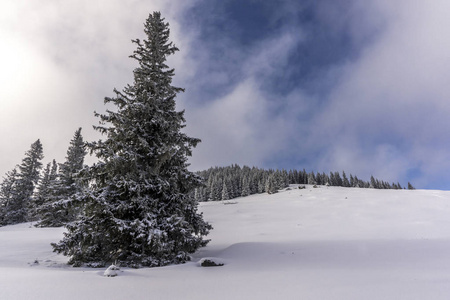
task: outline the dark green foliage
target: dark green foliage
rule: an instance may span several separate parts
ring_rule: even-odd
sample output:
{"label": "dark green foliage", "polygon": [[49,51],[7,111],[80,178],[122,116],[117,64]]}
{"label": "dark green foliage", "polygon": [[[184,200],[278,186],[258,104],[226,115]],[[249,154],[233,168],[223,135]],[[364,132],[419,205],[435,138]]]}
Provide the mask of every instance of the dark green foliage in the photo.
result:
{"label": "dark green foliage", "polygon": [[343,170],[342,175],[342,181],[343,187],[348,187],[352,186],[350,184],[350,182],[347,177],[345,172]]}
{"label": "dark green foliage", "polygon": [[81,127],[75,133],[73,138],[70,142],[67,152],[66,161],[60,165],[60,170],[59,174],[62,186],[66,189],[65,194],[71,195],[76,193],[82,185],[79,178],[79,172],[83,169],[84,165],[84,158],[87,153],[85,149],[85,144],[82,137],[81,132]]}
{"label": "dark green foliage", "polygon": [[175,112],[175,96],[183,89],[171,86],[174,70],[166,66],[166,57],[179,50],[169,41],[169,26],[156,11],[148,17],[145,24],[146,41],[133,40],[137,47],[132,56],[140,65],[134,70],[134,83],[125,87],[122,93],[115,89],[116,98],[106,98],[105,102],[117,106],[115,111],[107,111],[106,115],[96,114],[102,120],[96,129],[106,135],[106,139],[88,144],[89,149],[98,157],[99,161],[83,173],[90,186],[77,195],[77,199],[85,205],[80,220],[68,224],[64,239],[53,246],[55,251],[70,256],[69,263],[75,265],[103,266],[116,261],[123,266],[159,266],[175,263],[182,263],[189,259],[189,255],[208,242],[203,239],[211,227],[197,211],[198,203],[193,196],[194,189],[201,184],[201,178],[187,170],[187,157],[191,155],[191,150],[201,140],[189,137],[180,131],[185,125],[184,112]]}
{"label": "dark green foliage", "polygon": [[247,177],[243,177],[242,182],[242,188],[241,195],[242,197],[249,196],[251,194],[249,181],[250,181]]}
{"label": "dark green foliage", "polygon": [[[350,174],[350,181],[345,172],[342,172],[342,178],[339,172],[330,172],[330,176],[324,173],[316,173],[312,172],[308,173],[304,170],[291,170],[288,172],[285,170],[267,170],[245,166],[234,165],[226,167],[215,167],[198,173],[204,180],[205,184],[195,190],[195,198],[199,201],[220,201],[224,186],[223,181],[227,182],[226,188],[230,199],[238,197],[244,197],[252,194],[268,192],[269,194],[275,193],[279,190],[285,188],[290,184],[303,184],[334,186],[352,187],[367,188],[371,187],[379,189],[401,189],[400,184],[390,184],[371,177],[371,182],[364,181]],[[236,191],[231,195],[230,190]]]}
{"label": "dark green foliage", "polygon": [[1,211],[1,216],[0,217],[3,225],[7,225],[21,223],[34,220],[34,209],[33,194],[40,177],[40,171],[42,167],[43,149],[41,142],[38,140],[32,144],[30,149],[25,153],[25,157],[22,162],[18,167],[18,172],[15,168],[12,172],[7,173],[5,180],[2,184],[2,194],[0,195]]}
{"label": "dark green foliage", "polygon": [[56,174],[56,164],[54,161],[50,177],[47,175],[49,183],[46,183],[46,173],[44,173],[44,177],[38,194],[41,199],[38,208],[38,214],[40,221],[35,225],[39,227],[57,227],[62,226],[77,219],[80,213],[81,207],[81,203],[77,201],[76,194],[81,192],[85,184],[79,174],[84,166],[84,159],[86,154],[84,141],[81,132],[81,127],[75,133],[73,138],[70,142],[67,152],[66,161],[59,165],[59,172]]}
{"label": "dark green foliage", "polygon": [[204,267],[211,267],[224,266],[224,263],[216,262],[214,260],[210,259],[205,259],[201,262],[201,266]]}
{"label": "dark green foliage", "polygon": [[274,173],[272,173],[267,177],[266,182],[265,190],[268,194],[272,194],[277,193],[279,189],[277,179]]}
{"label": "dark green foliage", "polygon": [[41,220],[40,223],[42,222],[42,219],[46,217],[52,220],[58,217],[51,211],[47,215],[47,211],[42,208],[46,207],[51,206],[57,201],[58,191],[58,183],[57,164],[54,159],[52,163],[48,163],[45,169],[39,185],[38,190],[35,197],[34,206],[34,214],[37,219]]}
{"label": "dark green foliage", "polygon": [[268,192],[272,193],[276,193],[279,189],[283,189],[289,185],[290,179],[293,175],[284,170],[280,171],[259,169],[255,167],[251,168],[247,166],[241,167],[237,165],[233,165],[229,167],[215,167],[198,173],[204,180],[205,185],[198,187],[195,191],[195,198],[199,201],[214,201],[223,200],[223,189],[226,185],[226,195],[231,199],[238,197],[251,195],[252,194]]}
{"label": "dark green foliage", "polygon": [[227,181],[224,181],[222,189],[222,195],[221,200],[229,200],[230,198],[230,193],[228,192],[228,188],[226,182]]}
{"label": "dark green foliage", "polygon": [[316,177],[314,174],[314,172],[312,172],[308,174],[308,182],[307,182],[308,184],[313,185],[317,184]]}
{"label": "dark green foliage", "polygon": [[7,172],[0,186],[0,225],[7,225],[9,221],[8,215],[12,212],[12,207],[13,203],[17,198],[17,178],[18,180],[17,173],[17,169],[13,169],[12,171]]}

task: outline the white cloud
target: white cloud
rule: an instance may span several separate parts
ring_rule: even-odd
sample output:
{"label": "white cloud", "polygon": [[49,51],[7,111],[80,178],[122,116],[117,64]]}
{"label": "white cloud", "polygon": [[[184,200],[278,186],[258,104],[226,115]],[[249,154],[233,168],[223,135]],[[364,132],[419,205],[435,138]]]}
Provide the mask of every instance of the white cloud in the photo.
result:
{"label": "white cloud", "polygon": [[[378,3],[380,11],[386,12],[386,23],[381,34],[363,53],[358,60],[343,67],[341,82],[330,95],[330,102],[325,111],[318,118],[317,124],[322,124],[324,134],[317,139],[329,138],[329,146],[328,156],[324,158],[326,164],[339,166],[344,169],[372,169],[374,174],[384,178],[404,178],[408,168],[421,168],[423,172],[422,176],[431,178],[437,174],[445,174],[448,169],[446,164],[438,163],[443,157],[442,152],[447,151],[449,143],[445,140],[450,128],[448,120],[450,88],[448,81],[450,77],[450,38],[445,30],[450,26],[450,20],[446,13],[450,8],[450,3],[443,1],[423,2],[391,1]],[[429,184],[424,178],[418,178],[424,185]],[[358,142],[346,144],[350,140]]]}
{"label": "white cloud", "polygon": [[[219,61],[213,61],[207,53],[193,53],[200,48],[189,48],[190,54],[186,59],[194,59],[201,60],[191,64],[198,68],[212,64],[215,71],[203,77],[196,77],[191,79],[192,84],[202,86],[210,86],[233,83],[232,73],[237,73],[242,80],[232,87],[228,93],[216,99],[210,99],[202,104],[196,103],[190,105],[185,96],[181,95],[181,107],[186,107],[187,131],[191,135],[202,139],[190,160],[194,169],[199,170],[208,168],[215,165],[226,165],[237,163],[242,165],[263,166],[265,162],[280,155],[294,134],[298,132],[296,115],[306,107],[300,103],[297,91],[295,97],[291,94],[281,101],[264,88],[266,76],[275,72],[280,72],[280,66],[288,66],[288,56],[303,36],[301,31],[292,31],[288,28],[280,36],[261,41],[245,53],[240,52],[238,47],[231,47],[226,56]],[[221,70],[221,66],[226,67],[241,61],[231,73],[227,70]],[[197,70],[190,75],[195,76],[201,70]]]}
{"label": "white cloud", "polygon": [[0,3],[0,84],[0,137],[3,141],[0,150],[0,176],[20,162],[32,143],[40,137],[44,147],[45,162],[55,158],[62,163],[71,138],[78,127],[83,127],[83,134],[86,140],[96,140],[99,136],[91,127],[99,122],[93,115],[94,110],[101,112],[106,111],[103,102],[104,97],[113,95],[113,88],[121,89],[132,80],[132,73],[135,63],[128,57],[135,48],[130,39],[143,37],[143,24],[150,13],[155,10],[160,10],[171,26],[174,36],[179,36],[177,23],[173,20],[182,10],[191,5],[193,1],[146,1],[142,0],[114,1],[101,0],[92,2],[87,0],[68,1],[46,0],[42,1],[20,0],[5,0]]}
{"label": "white cloud", "polygon": [[239,84],[231,93],[220,99],[209,103],[202,107],[187,112],[187,118],[188,130],[191,135],[202,139],[202,142],[194,152],[191,162],[196,169],[205,169],[215,165],[228,165],[234,163],[249,165],[258,165],[269,155],[277,151],[283,143],[284,133],[279,131],[282,124],[278,119],[270,120],[270,105],[264,95],[260,93],[257,85],[251,79]]}

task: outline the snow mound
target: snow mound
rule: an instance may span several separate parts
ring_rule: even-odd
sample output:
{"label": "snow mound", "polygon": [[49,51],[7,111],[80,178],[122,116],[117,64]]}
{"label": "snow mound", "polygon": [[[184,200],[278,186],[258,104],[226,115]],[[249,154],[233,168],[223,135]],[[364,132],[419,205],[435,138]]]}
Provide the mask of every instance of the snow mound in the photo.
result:
{"label": "snow mound", "polygon": [[114,265],[109,266],[105,271],[104,274],[105,277],[116,277],[118,275],[117,271],[121,269],[120,268]]}

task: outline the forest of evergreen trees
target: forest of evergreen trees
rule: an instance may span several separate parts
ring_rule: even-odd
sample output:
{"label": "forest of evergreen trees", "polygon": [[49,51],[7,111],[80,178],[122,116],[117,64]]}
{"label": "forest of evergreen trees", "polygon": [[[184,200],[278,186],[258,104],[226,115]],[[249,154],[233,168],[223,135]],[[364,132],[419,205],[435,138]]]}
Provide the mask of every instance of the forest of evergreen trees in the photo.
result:
{"label": "forest of evergreen trees", "polygon": [[[76,219],[78,206],[71,199],[83,186],[83,182],[76,180],[76,176],[83,168],[83,161],[86,154],[80,128],[76,133],[68,148],[66,160],[63,164],[57,164],[54,160],[42,170],[42,146],[39,140],[34,143],[21,164],[5,175],[0,186],[0,225],[14,224],[29,221],[37,221],[36,226],[45,227],[52,227],[61,226]],[[197,202],[227,200],[265,192],[272,194],[293,184],[350,187],[384,189],[404,189],[399,183],[390,183],[371,177],[369,181],[364,181],[355,176],[337,172],[323,173],[308,172],[304,170],[279,170],[242,166],[235,164],[227,167],[216,167],[196,173],[203,179],[203,185],[195,189],[193,196]],[[407,189],[415,189],[412,185],[408,183]]]}
{"label": "forest of evergreen trees", "polygon": [[58,227],[75,220],[78,216],[79,206],[73,204],[74,195],[82,189],[83,184],[78,178],[78,173],[85,167],[83,163],[86,154],[84,141],[79,127],[70,143],[67,151],[66,162],[59,164],[54,160],[42,170],[43,165],[41,161],[44,157],[43,152],[43,147],[39,139],[32,144],[21,163],[10,171],[6,173],[0,186],[0,225],[8,225],[33,221],[37,221],[36,226],[43,227]]}
{"label": "forest of evergreen trees", "polygon": [[[76,219],[81,208],[76,202],[74,196],[87,184],[77,179],[77,174],[85,167],[83,163],[86,152],[80,128],[76,131],[67,151],[66,161],[60,165],[54,160],[42,169],[43,152],[41,143],[38,139],[25,154],[23,161],[11,171],[6,173],[0,186],[0,225],[7,225],[30,221],[35,221],[38,227],[53,227],[62,226]],[[384,189],[404,189],[399,183],[390,183],[371,177],[369,181],[364,181],[355,176],[337,172],[323,173],[308,172],[304,170],[279,170],[242,166],[236,164],[226,167],[216,167],[196,173],[203,179],[203,184],[195,189],[193,197],[197,202],[228,200],[266,192],[271,194],[287,187],[291,184],[298,184]],[[412,185],[408,183],[407,189],[415,189]]]}
{"label": "forest of evergreen trees", "polygon": [[[198,173],[204,180],[204,185],[195,190],[195,199],[198,201],[214,201],[227,200],[259,193],[275,193],[279,190],[287,187],[291,184],[309,185],[319,185],[366,188],[385,189],[402,189],[401,183],[391,183],[376,179],[372,176],[369,181],[364,181],[351,174],[348,176],[343,170],[342,175],[338,172],[323,173],[307,172],[304,170],[276,170],[270,169],[266,170],[261,168],[235,165],[225,167],[215,167]],[[408,182],[408,189],[414,189],[412,185]]]}

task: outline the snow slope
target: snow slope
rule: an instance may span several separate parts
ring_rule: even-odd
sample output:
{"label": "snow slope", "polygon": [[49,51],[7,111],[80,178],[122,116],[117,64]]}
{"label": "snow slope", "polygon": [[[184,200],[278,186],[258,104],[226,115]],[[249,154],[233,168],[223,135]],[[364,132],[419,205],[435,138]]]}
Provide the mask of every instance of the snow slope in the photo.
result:
{"label": "snow slope", "polygon": [[[104,269],[73,268],[65,265],[67,258],[52,253],[49,243],[61,239],[63,229],[32,228],[29,223],[0,228],[0,299],[251,299],[450,299],[450,192],[417,190],[383,190],[324,187],[301,190],[293,188],[273,195],[262,194],[233,200],[228,206],[221,202],[201,203],[205,218],[215,227],[210,235],[211,243],[193,255],[193,260],[188,264],[149,269],[121,269],[116,277],[103,277]],[[211,258],[226,264],[222,267],[201,268],[198,263],[202,258]]]}

